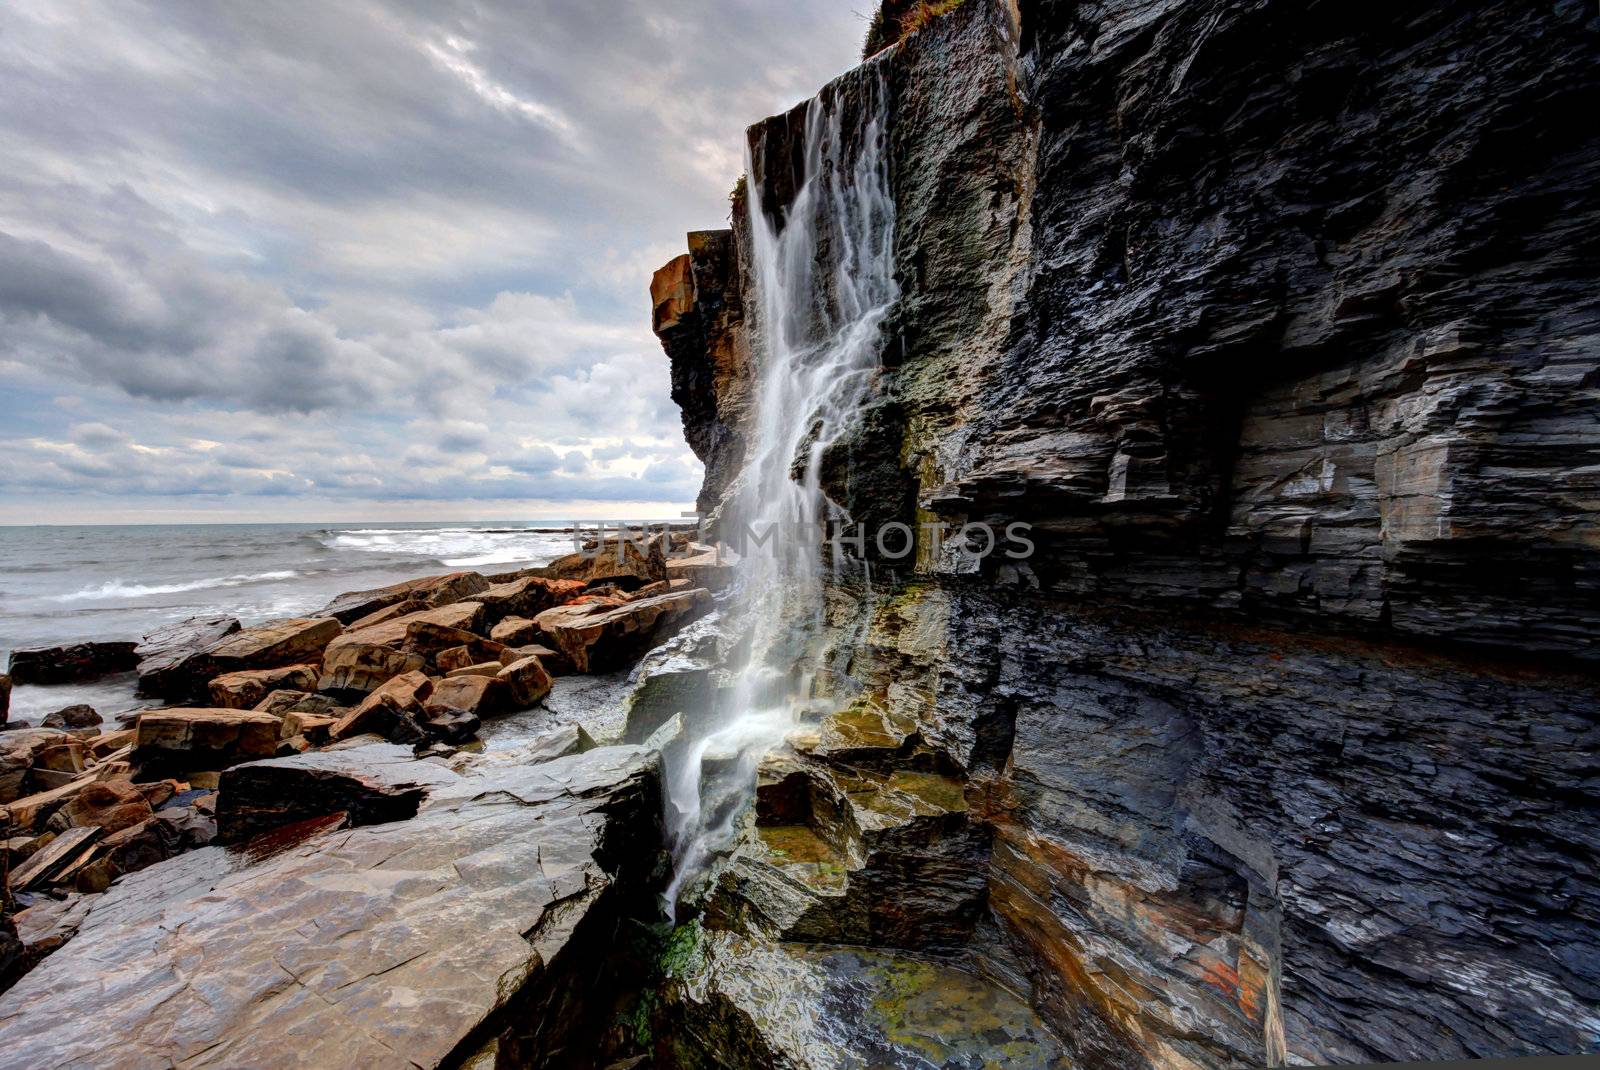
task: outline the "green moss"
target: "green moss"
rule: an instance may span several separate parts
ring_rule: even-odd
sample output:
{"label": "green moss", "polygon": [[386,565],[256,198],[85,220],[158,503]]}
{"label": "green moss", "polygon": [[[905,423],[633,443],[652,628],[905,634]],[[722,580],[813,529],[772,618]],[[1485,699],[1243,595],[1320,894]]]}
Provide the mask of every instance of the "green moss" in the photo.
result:
{"label": "green moss", "polygon": [[748,175],[741,174],[729,195],[730,211],[730,218],[736,221],[740,217],[745,214],[748,191]]}
{"label": "green moss", "polygon": [[667,978],[680,979],[686,976],[696,964],[704,935],[700,921],[696,919],[674,928],[665,941],[658,957],[657,964],[660,973]]}
{"label": "green moss", "polygon": [[651,1024],[655,1009],[656,993],[651,990],[645,990],[631,1008],[619,1015],[618,1021],[625,1036],[629,1038],[640,1048],[647,1051],[653,1047],[653,1038]]}

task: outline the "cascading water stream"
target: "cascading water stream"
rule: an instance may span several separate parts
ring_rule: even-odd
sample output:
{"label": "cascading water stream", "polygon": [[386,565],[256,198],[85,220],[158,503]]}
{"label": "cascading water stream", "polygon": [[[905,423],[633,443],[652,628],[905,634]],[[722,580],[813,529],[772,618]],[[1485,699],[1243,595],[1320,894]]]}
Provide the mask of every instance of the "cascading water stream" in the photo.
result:
{"label": "cascading water stream", "polygon": [[[820,633],[823,604],[823,524],[847,518],[819,487],[824,452],[854,427],[880,366],[881,325],[899,294],[894,277],[895,213],[888,176],[888,86],[881,56],[844,76],[810,102],[803,121],[803,171],[792,202],[779,220],[767,218],[761,194],[766,176],[759,153],[747,155],[749,229],[756,296],[756,410],[751,449],[728,520],[754,539],[745,545],[727,619],[729,634],[740,636],[738,660],[728,667],[734,680],[701,733],[670,748],[666,757],[669,834],[676,867],[666,902],[674,911],[682,889],[728,839],[753,786],[757,763],[795,727],[801,705],[812,697],[811,641]],[[720,790],[709,788],[702,771],[709,756],[724,764]]]}

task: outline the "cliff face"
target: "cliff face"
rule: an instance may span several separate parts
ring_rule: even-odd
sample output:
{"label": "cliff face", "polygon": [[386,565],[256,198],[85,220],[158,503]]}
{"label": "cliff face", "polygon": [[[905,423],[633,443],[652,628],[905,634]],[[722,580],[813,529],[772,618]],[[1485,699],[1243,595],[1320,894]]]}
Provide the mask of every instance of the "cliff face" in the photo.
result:
{"label": "cliff face", "polygon": [[[759,865],[738,860],[721,917],[780,936],[914,946],[919,933],[1026,997],[1083,1063],[1120,1067],[1368,1061],[1600,1049],[1596,634],[1600,609],[1600,143],[1588,114],[1600,85],[1600,24],[1582,3],[1441,5],[1123,0],[1094,4],[973,0],[898,45],[890,65],[900,288],[877,398],[828,484],[858,518],[1032,524],[1037,553],[1020,564],[921,539],[916,560],[873,594],[841,585],[828,603],[838,640],[820,745],[764,786],[771,811],[799,777],[812,785],[807,821],[820,827],[850,776],[938,775],[959,784],[961,803],[910,840],[856,850],[852,913],[782,915],[756,892]],[[691,442],[708,460],[707,506],[731,478],[750,373],[745,327],[724,297],[701,304],[715,337],[664,332]],[[758,160],[793,155],[792,116],[751,129]],[[790,196],[776,167],[751,191],[772,209]]]}

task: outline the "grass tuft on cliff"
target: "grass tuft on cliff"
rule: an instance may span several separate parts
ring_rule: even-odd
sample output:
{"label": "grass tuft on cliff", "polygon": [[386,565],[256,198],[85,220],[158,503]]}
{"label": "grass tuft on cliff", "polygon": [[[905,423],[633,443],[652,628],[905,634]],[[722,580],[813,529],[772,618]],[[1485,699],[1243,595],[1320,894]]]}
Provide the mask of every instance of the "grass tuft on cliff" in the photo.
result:
{"label": "grass tuft on cliff", "polygon": [[868,58],[902,40],[907,36],[925,27],[935,19],[959,7],[966,0],[882,0],[872,19],[863,49],[863,59]]}

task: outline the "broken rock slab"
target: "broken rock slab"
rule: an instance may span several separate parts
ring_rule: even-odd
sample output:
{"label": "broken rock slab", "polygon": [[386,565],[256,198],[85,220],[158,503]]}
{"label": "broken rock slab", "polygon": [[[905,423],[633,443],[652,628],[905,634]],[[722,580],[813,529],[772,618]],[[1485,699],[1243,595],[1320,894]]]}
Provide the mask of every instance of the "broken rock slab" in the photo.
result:
{"label": "broken rock slab", "polygon": [[[598,929],[621,913],[660,854],[660,797],[656,756],[639,748],[606,748],[531,767],[502,767],[462,777],[434,765],[443,777],[411,820],[319,833],[264,857],[248,849],[205,847],[124,877],[91,906],[72,940],[17,983],[0,1006],[0,1048],[6,1064],[20,1067],[165,1068],[435,1067],[475,1050],[475,1030],[519,995],[560,975],[580,926]],[[344,752],[360,769],[363,747]]]}
{"label": "broken rock slab", "polygon": [[414,601],[436,607],[461,601],[488,588],[490,583],[477,572],[457,572],[407,581],[380,589],[342,594],[333,600],[322,612],[323,616],[332,617],[347,625],[403,602]]}
{"label": "broken rock slab", "polygon": [[307,692],[315,691],[318,684],[318,673],[316,664],[301,664],[275,668],[239,671],[218,676],[210,682],[209,689],[213,704],[218,707],[238,709],[256,709],[271,693],[284,691]]}
{"label": "broken rock slab", "polygon": [[328,644],[342,632],[342,625],[333,618],[291,618],[240,631],[224,638],[205,653],[214,674],[238,672],[243,670],[275,668],[300,662],[318,661]]}
{"label": "broken rock slab", "polygon": [[704,589],[692,589],[614,606],[593,603],[564,606],[542,612],[535,620],[555,647],[581,672],[600,672],[620,667],[670,627],[686,620],[711,605],[711,593]]}
{"label": "broken rock slab", "polygon": [[205,678],[204,653],[217,643],[240,629],[240,622],[233,617],[217,616],[192,618],[154,631],[146,636],[136,649],[139,695],[173,700],[191,697]]}
{"label": "broken rock slab", "polygon": [[221,769],[238,762],[273,757],[277,750],[280,719],[270,714],[253,711],[212,708],[177,708],[142,713],[138,722],[135,755],[140,761],[169,763],[181,769]]}
{"label": "broken rock slab", "polygon": [[402,651],[386,645],[363,642],[335,642],[325,651],[323,662],[323,672],[317,686],[322,690],[340,692],[350,691],[370,693],[395,677],[424,669],[426,662],[422,656]]}
{"label": "broken rock slab", "polygon": [[222,774],[217,799],[216,818],[220,843],[237,843],[255,835],[312,818],[340,812],[347,814],[352,827],[407,819],[415,815],[430,786],[453,781],[435,765],[417,761],[411,749],[391,744],[372,744],[350,749],[313,752],[233,767]]}

